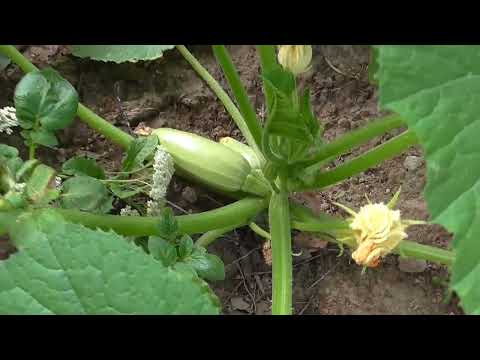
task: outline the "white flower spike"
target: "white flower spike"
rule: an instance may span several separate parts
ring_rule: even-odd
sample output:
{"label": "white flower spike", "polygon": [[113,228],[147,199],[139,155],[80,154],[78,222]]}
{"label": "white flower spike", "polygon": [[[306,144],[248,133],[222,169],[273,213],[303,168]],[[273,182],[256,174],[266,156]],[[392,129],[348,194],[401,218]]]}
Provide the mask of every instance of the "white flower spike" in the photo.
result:
{"label": "white flower spike", "polygon": [[0,110],[0,133],[5,133],[9,135],[13,132],[12,128],[15,127],[19,125],[18,120],[16,116],[16,111],[14,107],[5,107],[1,109]]}
{"label": "white flower spike", "polygon": [[140,214],[137,210],[132,208],[130,205],[126,205],[125,207],[120,210],[120,215],[123,216],[140,216]]}
{"label": "white flower spike", "polygon": [[370,203],[362,207],[358,213],[350,209],[343,205],[334,203],[349,213],[353,217],[349,220],[353,238],[355,239],[357,246],[356,250],[352,253],[352,257],[358,265],[369,267],[374,267],[378,266],[382,258],[393,251],[403,239],[407,238],[406,230],[410,225],[427,224],[423,221],[407,220],[402,220],[400,214],[400,210],[393,210],[400,193],[400,188],[387,205],[380,203],[374,204]]}
{"label": "white flower spike", "polygon": [[160,215],[162,209],[165,203],[168,187],[175,171],[173,158],[163,146],[159,145],[155,154],[153,167],[154,171],[152,179],[152,187],[149,195],[152,200],[147,202],[147,214],[150,216],[155,216]]}

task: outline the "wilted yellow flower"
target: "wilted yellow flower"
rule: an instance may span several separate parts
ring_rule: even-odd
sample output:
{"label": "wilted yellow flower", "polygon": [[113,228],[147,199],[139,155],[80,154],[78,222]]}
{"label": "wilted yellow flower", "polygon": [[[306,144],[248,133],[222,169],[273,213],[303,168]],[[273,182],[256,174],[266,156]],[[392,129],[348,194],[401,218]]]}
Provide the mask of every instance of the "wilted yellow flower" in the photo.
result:
{"label": "wilted yellow flower", "polygon": [[358,248],[352,253],[352,257],[357,264],[369,267],[376,267],[380,262],[381,258],[393,251],[403,239],[408,238],[405,229],[409,226],[415,224],[424,224],[423,221],[404,220],[402,221],[399,210],[392,209],[395,204],[399,194],[400,189],[388,205],[382,203],[374,204],[370,203],[362,207],[358,213],[340,204],[336,204],[351,214],[350,225]]}
{"label": "wilted yellow flower", "polygon": [[281,64],[283,68],[291,72],[296,76],[309,70],[310,63],[312,59],[312,49],[311,45],[280,45],[278,55],[278,62]]}

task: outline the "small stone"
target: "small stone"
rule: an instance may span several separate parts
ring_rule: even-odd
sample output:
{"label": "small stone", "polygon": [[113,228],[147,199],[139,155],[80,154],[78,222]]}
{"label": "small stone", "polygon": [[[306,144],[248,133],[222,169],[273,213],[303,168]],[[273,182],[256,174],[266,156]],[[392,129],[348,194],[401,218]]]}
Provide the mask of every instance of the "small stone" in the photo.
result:
{"label": "small stone", "polygon": [[404,162],[404,166],[407,170],[412,171],[414,171],[419,168],[422,164],[422,158],[421,158],[417,156],[407,156]]}
{"label": "small stone", "polygon": [[257,304],[256,305],[256,310],[255,314],[258,315],[269,315],[271,310],[270,309],[270,304],[267,302],[266,302],[263,301]]}
{"label": "small stone", "polygon": [[425,271],[427,267],[427,263],[425,260],[406,258],[401,258],[401,256],[398,260],[398,267],[400,271],[407,273],[421,273]]}
{"label": "small stone", "polygon": [[192,187],[186,186],[182,192],[182,196],[188,203],[193,204],[197,201],[197,195],[195,190]]}
{"label": "small stone", "polygon": [[351,124],[347,119],[343,119],[339,121],[339,126],[345,129],[349,130],[351,128]]}
{"label": "small stone", "polygon": [[242,297],[235,297],[231,299],[231,304],[234,309],[244,311],[248,311],[250,308],[250,304],[245,301]]}

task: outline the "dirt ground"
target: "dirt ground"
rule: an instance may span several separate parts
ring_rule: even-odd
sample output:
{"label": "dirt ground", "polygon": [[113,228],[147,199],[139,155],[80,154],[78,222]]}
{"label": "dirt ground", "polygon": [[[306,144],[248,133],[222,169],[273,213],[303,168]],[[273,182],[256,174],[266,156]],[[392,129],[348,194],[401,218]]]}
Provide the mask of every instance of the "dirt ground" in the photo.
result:
{"label": "dirt ground", "polygon": [[[163,58],[153,62],[130,64],[101,63],[73,57],[67,46],[55,45],[18,47],[39,67],[52,66],[73,84],[79,93],[81,102],[114,124],[130,132],[141,123],[153,128],[170,127],[189,131],[217,140],[227,135],[241,140],[240,133],[220,102],[176,51],[166,52]],[[328,244],[312,235],[294,233],[294,252],[300,254],[294,258],[294,305],[296,314],[462,314],[455,301],[446,297],[447,271],[445,267],[419,261],[405,261],[392,254],[378,268],[361,275],[361,269],[352,261],[348,249],[341,257],[337,245]],[[368,47],[359,46],[316,46],[312,68],[300,81],[312,91],[313,110],[326,129],[325,135],[328,141],[379,116],[377,89],[367,82]],[[388,201],[401,185],[402,191],[398,207],[406,218],[428,220],[429,215],[422,194],[425,183],[425,167],[421,149],[417,147],[371,170],[323,192],[315,192],[293,195],[297,201],[309,205],[313,210],[345,217],[331,201],[337,201],[357,210],[365,202],[365,194],[373,202]],[[226,265],[227,280],[211,284],[222,301],[224,314],[269,314],[271,304],[271,268],[266,264],[262,254],[262,240],[249,229],[239,229],[210,245],[210,251],[222,257]],[[62,144],[58,150],[40,150],[42,161],[55,167],[74,155],[87,154],[94,157],[108,169],[115,169],[121,161],[123,152],[78,121],[59,135]],[[170,189],[169,199],[178,213],[194,213],[217,207],[229,201],[176,177]],[[263,116],[264,111],[258,60],[253,45],[228,46],[258,113]],[[408,230],[409,238],[425,244],[448,247],[452,237],[438,225],[413,226]],[[12,64],[0,76],[0,107],[12,105],[14,88],[24,74]],[[190,50],[226,89],[226,83],[208,46],[191,46]],[[398,129],[338,159],[338,164],[398,134]],[[0,136],[0,142],[23,147],[17,131],[13,136]]]}

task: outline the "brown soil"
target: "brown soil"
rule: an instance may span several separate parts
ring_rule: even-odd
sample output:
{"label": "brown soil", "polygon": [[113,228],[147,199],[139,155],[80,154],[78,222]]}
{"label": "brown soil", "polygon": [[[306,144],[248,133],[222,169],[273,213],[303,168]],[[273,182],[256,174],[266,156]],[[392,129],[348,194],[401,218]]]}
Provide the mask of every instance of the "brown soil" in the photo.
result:
{"label": "brown soil", "polygon": [[[38,67],[53,66],[76,87],[83,103],[114,124],[131,132],[141,121],[148,127],[171,127],[196,133],[217,140],[225,135],[241,139],[240,133],[220,102],[177,52],[171,51],[159,60],[147,63],[123,64],[100,63],[73,57],[66,46],[50,45],[46,46],[25,46],[21,49]],[[378,268],[361,275],[361,269],[352,261],[348,249],[339,258],[339,249],[334,245],[327,245],[313,236],[294,234],[296,241],[294,252],[302,252],[294,260],[294,305],[296,314],[460,314],[460,310],[455,303],[445,301],[447,269],[430,263],[420,272],[412,273],[400,270],[397,256],[389,256]],[[379,116],[376,88],[367,82],[368,49],[360,46],[316,46],[313,67],[302,79],[302,84],[311,87],[314,112],[326,127],[325,137],[330,140]],[[425,183],[425,165],[423,161],[416,170],[407,170],[404,164],[406,156],[423,156],[418,146],[380,166],[325,191],[296,194],[294,198],[318,211],[345,216],[331,201],[337,201],[357,210],[365,201],[365,194],[373,202],[386,201],[402,186],[399,207],[404,217],[427,220],[428,213],[422,194]],[[222,257],[226,265],[227,279],[211,285],[222,300],[224,314],[269,314],[271,302],[271,267],[266,264],[262,254],[262,240],[249,229],[239,229],[210,246],[210,250]],[[74,125],[60,134],[62,145],[58,150],[42,150],[40,154],[45,162],[56,167],[71,156],[83,153],[95,156],[106,168],[117,168],[123,154],[118,148],[77,120]],[[225,204],[227,200],[176,177],[171,187],[170,200],[180,212],[199,212]],[[258,60],[252,45],[228,47],[259,115],[264,111]],[[409,238],[425,244],[448,247],[452,237],[438,225],[411,227]],[[14,88],[23,75],[16,66],[10,65],[0,76],[0,107],[11,105]],[[226,83],[208,46],[194,46],[190,49],[226,89]],[[340,158],[338,164],[394,136],[395,131]],[[0,142],[22,147],[20,136],[0,136]]]}

